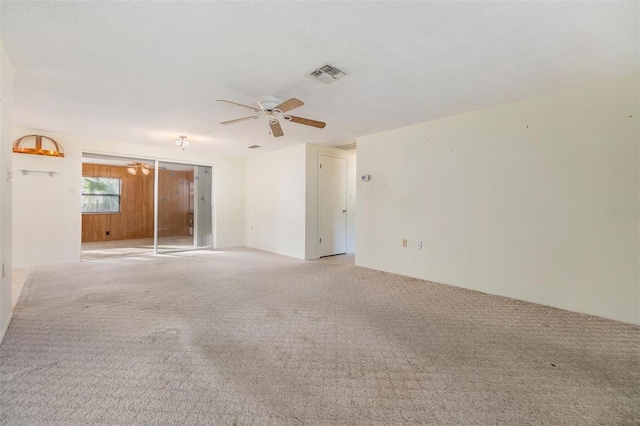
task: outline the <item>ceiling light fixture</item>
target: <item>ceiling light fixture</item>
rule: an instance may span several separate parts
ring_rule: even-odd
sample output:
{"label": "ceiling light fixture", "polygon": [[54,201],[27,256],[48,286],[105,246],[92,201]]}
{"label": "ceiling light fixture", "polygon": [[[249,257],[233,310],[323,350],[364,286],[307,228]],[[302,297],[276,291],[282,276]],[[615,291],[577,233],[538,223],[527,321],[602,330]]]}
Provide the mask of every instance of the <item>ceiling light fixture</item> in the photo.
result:
{"label": "ceiling light fixture", "polygon": [[176,145],[178,146],[184,151],[189,144],[189,142],[186,138],[186,136],[179,136],[179,139],[175,141]]}
{"label": "ceiling light fixture", "polygon": [[143,163],[139,162],[134,162],[127,167],[127,172],[133,175],[137,175],[138,171],[139,171],[144,175],[146,176],[150,173],[149,166]]}

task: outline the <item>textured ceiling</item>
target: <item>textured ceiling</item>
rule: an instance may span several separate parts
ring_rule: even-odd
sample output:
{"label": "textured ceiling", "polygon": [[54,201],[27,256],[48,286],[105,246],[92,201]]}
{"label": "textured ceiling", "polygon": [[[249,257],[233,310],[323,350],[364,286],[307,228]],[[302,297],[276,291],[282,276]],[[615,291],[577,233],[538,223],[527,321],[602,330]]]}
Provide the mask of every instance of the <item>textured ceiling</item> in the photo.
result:
{"label": "textured ceiling", "polygon": [[[189,135],[191,150],[243,157],[299,143],[344,144],[364,135],[511,101],[541,95],[639,70],[639,2],[158,2],[1,2],[1,36],[15,70],[15,116],[17,126],[146,144],[172,145],[179,134]],[[307,104],[291,113],[329,123],[321,130],[291,123],[282,124],[286,136],[277,139],[269,136],[267,123],[259,119],[222,127],[218,122],[251,115],[249,110],[214,102],[220,98],[251,105],[261,96],[298,97]],[[327,86],[304,75],[327,62],[346,70],[348,76]],[[258,150],[246,149],[252,143],[264,146]]]}

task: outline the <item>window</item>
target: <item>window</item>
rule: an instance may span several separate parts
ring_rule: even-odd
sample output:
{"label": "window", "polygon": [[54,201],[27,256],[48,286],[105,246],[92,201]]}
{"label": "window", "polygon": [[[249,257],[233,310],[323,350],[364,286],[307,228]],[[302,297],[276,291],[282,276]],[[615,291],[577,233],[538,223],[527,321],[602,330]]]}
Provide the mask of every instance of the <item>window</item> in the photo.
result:
{"label": "window", "polygon": [[117,178],[91,177],[82,177],[82,213],[120,213],[120,208],[121,180]]}

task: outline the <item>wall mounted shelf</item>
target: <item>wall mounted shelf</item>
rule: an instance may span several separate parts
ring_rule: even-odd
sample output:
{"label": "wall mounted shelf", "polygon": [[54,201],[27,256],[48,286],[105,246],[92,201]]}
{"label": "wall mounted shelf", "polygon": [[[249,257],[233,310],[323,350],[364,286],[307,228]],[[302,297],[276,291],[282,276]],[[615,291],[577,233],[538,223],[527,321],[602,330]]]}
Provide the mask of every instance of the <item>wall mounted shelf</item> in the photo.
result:
{"label": "wall mounted shelf", "polygon": [[[13,152],[18,153],[59,157],[64,157],[65,155],[64,151],[61,145],[50,137],[39,135],[26,135],[14,141],[13,146]],[[45,147],[43,147],[43,142],[45,143]]]}
{"label": "wall mounted shelf", "polygon": [[35,170],[22,169],[18,169],[18,171],[22,172],[23,175],[26,175],[30,173],[43,174],[47,174],[52,177],[53,176],[58,172],[53,171]]}

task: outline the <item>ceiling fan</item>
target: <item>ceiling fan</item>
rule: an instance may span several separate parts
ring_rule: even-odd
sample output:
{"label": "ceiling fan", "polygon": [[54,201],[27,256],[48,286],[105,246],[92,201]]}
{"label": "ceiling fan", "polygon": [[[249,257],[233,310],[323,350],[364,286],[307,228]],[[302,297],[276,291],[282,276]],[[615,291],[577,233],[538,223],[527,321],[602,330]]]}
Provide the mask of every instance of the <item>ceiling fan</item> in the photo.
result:
{"label": "ceiling fan", "polygon": [[224,125],[233,124],[238,122],[262,118],[267,120],[271,129],[271,134],[275,137],[280,137],[284,135],[279,119],[299,124],[320,128],[324,128],[326,123],[310,119],[289,115],[286,112],[304,105],[299,99],[293,98],[284,101],[274,96],[264,96],[257,101],[258,107],[249,106],[226,100],[218,100],[218,102],[224,102],[253,110],[257,115],[250,116],[219,123]]}

